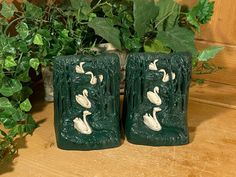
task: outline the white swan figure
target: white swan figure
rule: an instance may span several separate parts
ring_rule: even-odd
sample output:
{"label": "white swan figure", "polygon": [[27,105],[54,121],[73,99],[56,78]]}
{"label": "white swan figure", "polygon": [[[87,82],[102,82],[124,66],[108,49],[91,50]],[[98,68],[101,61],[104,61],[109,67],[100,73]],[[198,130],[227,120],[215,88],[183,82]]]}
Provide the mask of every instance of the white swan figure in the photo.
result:
{"label": "white swan figure", "polygon": [[175,80],[176,76],[176,74],[172,72],[171,71],[172,76],[172,80]]}
{"label": "white swan figure", "polygon": [[76,99],[77,103],[81,105],[82,107],[90,109],[88,108],[91,108],[91,103],[87,97],[88,97],[88,93],[87,89],[84,89],[83,91],[83,95],[79,94],[80,95],[76,95]]}
{"label": "white swan figure", "polygon": [[103,75],[99,75],[99,79],[101,83],[102,82],[104,78]]}
{"label": "white swan figure", "polygon": [[155,87],[153,93],[152,91],[148,91],[147,93],[147,97],[151,103],[156,104],[158,106],[162,104],[162,101],[158,94],[159,92],[159,87],[157,86]]}
{"label": "white swan figure", "polygon": [[153,61],[155,62],[150,63],[149,66],[149,70],[157,71],[158,70],[156,64],[158,60],[157,58],[156,60]]}
{"label": "white swan figure", "polygon": [[85,73],[84,69],[83,68],[83,64],[84,66],[85,62],[80,62],[80,64],[78,65],[76,65],[76,71],[77,73],[81,73],[81,74]]}
{"label": "white swan figure", "polygon": [[84,74],[91,75],[91,77],[90,84],[95,85],[97,83],[97,79],[95,75],[94,77],[94,74],[93,74],[91,71],[87,72]]}
{"label": "white swan figure", "polygon": [[152,115],[146,113],[143,117],[144,121],[143,121],[145,125],[149,128],[154,131],[160,131],[162,128],[158,120],[157,121],[156,113],[161,111],[161,108],[157,107],[153,108],[153,116],[150,116]]}
{"label": "white swan figure", "polygon": [[162,81],[164,82],[168,82],[169,80],[169,73],[168,75],[164,69],[160,69],[159,72],[163,72],[164,75],[163,76]]}
{"label": "white swan figure", "polygon": [[77,118],[77,117],[73,120],[74,124],[74,128],[78,131],[83,134],[91,134],[92,132],[92,130],[87,121],[86,116],[91,115],[92,114],[88,111],[84,111],[83,114],[83,121],[81,118]]}

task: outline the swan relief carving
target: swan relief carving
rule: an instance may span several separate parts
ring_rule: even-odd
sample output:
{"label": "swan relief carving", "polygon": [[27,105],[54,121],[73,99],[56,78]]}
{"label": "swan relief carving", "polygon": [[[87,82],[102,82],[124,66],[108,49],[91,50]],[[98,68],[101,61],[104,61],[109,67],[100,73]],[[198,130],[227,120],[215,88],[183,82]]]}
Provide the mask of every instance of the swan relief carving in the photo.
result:
{"label": "swan relief carving", "polygon": [[161,108],[157,107],[156,107],[154,108],[153,109],[153,113],[152,117],[151,115],[146,113],[143,117],[143,121],[145,125],[149,128],[154,131],[160,131],[162,128],[158,120],[157,121],[156,113],[161,111]]}
{"label": "swan relief carving", "polygon": [[90,71],[85,73],[87,75],[91,75],[91,77],[90,84],[95,85],[97,83],[97,79],[95,75],[94,77],[94,74]]}
{"label": "swan relief carving", "polygon": [[83,64],[84,66],[85,62],[80,62],[80,64],[78,65],[76,65],[76,73],[81,73],[81,74],[85,73],[85,72],[83,68]]}
{"label": "swan relief carving", "polygon": [[158,61],[158,59],[155,59],[157,60],[153,60],[155,61],[149,64],[149,70],[157,71],[158,70],[156,64]]}
{"label": "swan relief carving", "polygon": [[99,75],[99,79],[101,83],[102,82],[104,78],[103,75]]}
{"label": "swan relief carving", "polygon": [[85,118],[89,115],[91,115],[91,112],[87,111],[83,111],[83,121],[81,118],[77,118],[77,117],[73,120],[74,124],[74,128],[79,132],[83,134],[91,134],[92,132],[92,130],[87,121],[87,118]]}
{"label": "swan relief carving", "polygon": [[[161,69],[158,71],[163,73],[163,76],[162,81],[164,82],[168,82],[169,80],[169,73],[168,75],[164,69]],[[171,71],[172,80],[174,80],[176,76],[176,74],[172,72]]]}
{"label": "swan relief carving", "polygon": [[90,109],[88,108],[91,108],[91,103],[87,97],[88,97],[88,93],[87,89],[84,89],[83,91],[83,95],[79,94],[80,95],[76,95],[76,99],[77,103],[81,105],[82,107]]}
{"label": "swan relief carving", "polygon": [[156,104],[158,106],[162,104],[162,101],[158,94],[159,94],[159,87],[157,86],[155,87],[153,93],[152,91],[148,91],[147,93],[147,97],[151,103]]}

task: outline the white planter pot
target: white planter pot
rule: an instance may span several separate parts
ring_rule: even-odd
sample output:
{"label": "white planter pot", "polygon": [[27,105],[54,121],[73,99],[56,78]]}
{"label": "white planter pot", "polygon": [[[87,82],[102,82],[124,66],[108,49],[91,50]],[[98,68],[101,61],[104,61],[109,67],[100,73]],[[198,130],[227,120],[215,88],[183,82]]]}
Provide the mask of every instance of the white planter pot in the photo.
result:
{"label": "white planter pot", "polygon": [[44,97],[46,101],[51,102],[54,100],[53,97],[53,71],[52,66],[42,66],[41,71],[42,71],[42,75],[44,83],[45,97]]}

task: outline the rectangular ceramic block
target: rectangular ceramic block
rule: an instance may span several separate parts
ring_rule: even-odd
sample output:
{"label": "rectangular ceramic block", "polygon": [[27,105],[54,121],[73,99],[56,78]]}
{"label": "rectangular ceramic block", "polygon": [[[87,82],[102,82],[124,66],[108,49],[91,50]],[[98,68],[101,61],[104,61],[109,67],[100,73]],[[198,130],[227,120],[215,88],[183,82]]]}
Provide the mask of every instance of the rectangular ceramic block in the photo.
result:
{"label": "rectangular ceramic block", "polygon": [[83,55],[58,57],[54,63],[54,97],[55,127],[57,143],[58,147],[62,149],[85,150],[91,150],[115,147],[120,145],[119,106],[119,71],[120,65],[118,56],[114,54],[103,54],[105,55],[93,56],[87,56]]}
{"label": "rectangular ceramic block", "polygon": [[146,53],[137,53],[135,54],[130,54],[128,57],[127,65],[125,97],[125,102],[124,106],[126,119],[125,128],[127,138],[131,143],[156,146],[173,145],[180,145],[189,143],[189,138],[187,124],[187,116],[188,94],[189,86],[191,78],[191,56],[185,53],[164,54]]}

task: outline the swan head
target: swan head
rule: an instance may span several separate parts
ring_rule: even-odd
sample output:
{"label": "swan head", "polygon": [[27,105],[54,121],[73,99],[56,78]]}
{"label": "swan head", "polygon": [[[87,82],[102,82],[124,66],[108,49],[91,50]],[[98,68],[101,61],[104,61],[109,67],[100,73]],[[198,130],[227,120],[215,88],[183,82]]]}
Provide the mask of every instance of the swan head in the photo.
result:
{"label": "swan head", "polygon": [[159,107],[155,107],[153,110],[153,111],[158,112],[160,112],[162,109]]}
{"label": "swan head", "polygon": [[88,96],[88,90],[86,89],[83,90],[83,95]]}
{"label": "swan head", "polygon": [[159,93],[160,90],[158,86],[157,85],[154,89],[155,92]]}
{"label": "swan head", "polygon": [[93,114],[92,113],[86,110],[86,111],[83,112],[84,117],[85,116]]}

